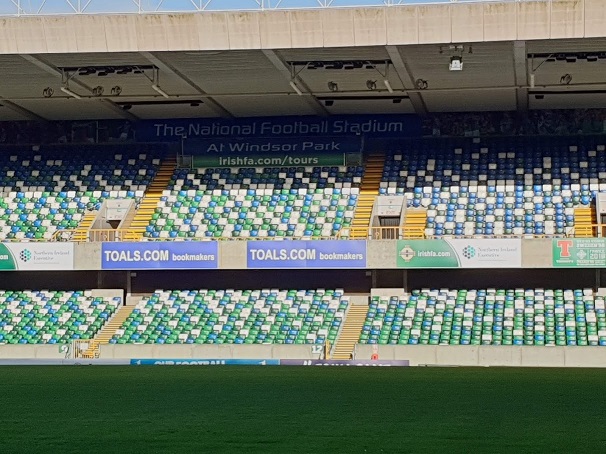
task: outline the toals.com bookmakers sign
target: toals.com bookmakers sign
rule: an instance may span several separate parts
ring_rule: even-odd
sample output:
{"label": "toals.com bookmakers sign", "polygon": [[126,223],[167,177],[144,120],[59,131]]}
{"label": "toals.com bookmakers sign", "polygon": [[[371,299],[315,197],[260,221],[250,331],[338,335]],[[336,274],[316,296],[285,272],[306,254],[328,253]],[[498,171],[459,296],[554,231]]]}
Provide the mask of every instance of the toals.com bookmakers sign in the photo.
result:
{"label": "toals.com bookmakers sign", "polygon": [[522,243],[520,239],[498,239],[484,240],[463,239],[433,240],[398,240],[397,245],[397,268],[520,268],[522,264]]}

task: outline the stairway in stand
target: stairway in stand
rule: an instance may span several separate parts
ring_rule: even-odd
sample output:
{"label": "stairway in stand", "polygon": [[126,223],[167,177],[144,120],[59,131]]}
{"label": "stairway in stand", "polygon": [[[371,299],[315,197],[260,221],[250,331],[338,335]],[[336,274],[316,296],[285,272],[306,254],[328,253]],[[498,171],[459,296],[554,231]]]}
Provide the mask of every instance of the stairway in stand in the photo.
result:
{"label": "stairway in stand", "polygon": [[575,208],[574,213],[574,236],[587,238],[600,236],[597,231],[597,218],[595,205],[590,207]]}
{"label": "stairway in stand", "polygon": [[99,346],[102,344],[108,344],[110,340],[118,329],[121,327],[124,322],[132,312],[135,307],[133,306],[121,306],[115,314],[105,326],[100,331],[94,339],[92,340],[88,349],[83,355],[84,358],[97,358],[99,355]]}
{"label": "stairway in stand", "polygon": [[369,156],[365,164],[365,171],[362,180],[354,217],[350,229],[350,239],[367,239],[369,230],[373,207],[376,198],[379,194],[380,183],[382,178],[385,160],[385,153],[374,153]]}
{"label": "stairway in stand", "polygon": [[125,240],[138,241],[142,239],[146,229],[150,222],[164,191],[170,182],[177,165],[176,159],[173,157],[165,160],[161,165],[155,177],[148,188],[130,225],[125,227],[128,231],[125,236]]}
{"label": "stairway in stand", "polygon": [[365,321],[368,310],[368,305],[352,305],[349,309],[344,325],[336,342],[332,356],[332,359],[351,359],[354,349],[355,344],[359,341],[361,331]]}
{"label": "stairway in stand", "polygon": [[90,211],[85,214],[77,228],[74,232],[72,239],[72,241],[81,242],[87,242],[89,239],[89,232],[97,216],[98,212],[96,211]]}
{"label": "stairway in stand", "polygon": [[427,219],[427,210],[424,208],[407,208],[406,210],[402,232],[404,238],[413,239],[421,239],[425,238],[425,231]]}

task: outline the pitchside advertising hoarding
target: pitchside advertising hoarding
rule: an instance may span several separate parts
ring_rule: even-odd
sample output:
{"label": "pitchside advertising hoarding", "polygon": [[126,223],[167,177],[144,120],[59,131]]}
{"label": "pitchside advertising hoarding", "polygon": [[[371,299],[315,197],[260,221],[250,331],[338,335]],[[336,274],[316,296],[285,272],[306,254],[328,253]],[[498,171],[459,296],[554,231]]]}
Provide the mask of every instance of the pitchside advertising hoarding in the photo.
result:
{"label": "pitchside advertising hoarding", "polygon": [[247,269],[268,268],[366,268],[366,241],[360,240],[293,240],[291,241],[251,241],[247,243]]}
{"label": "pitchside advertising hoarding", "polygon": [[192,139],[227,138],[237,137],[244,138],[267,137],[278,138],[338,136],[397,137],[420,136],[422,131],[420,118],[413,115],[402,114],[398,115],[337,116],[326,118],[307,116],[264,117],[239,119],[193,119],[159,120],[142,121],[137,123],[136,137],[139,142],[157,142],[180,141],[186,138]]}
{"label": "pitchside advertising hoarding", "polygon": [[552,240],[552,245],[553,267],[599,268],[606,267],[606,239],[600,238],[572,239],[566,239],[562,238]]}
{"label": "pitchside advertising hoarding", "polygon": [[218,246],[216,241],[207,241],[203,242],[152,242],[130,243],[102,243],[102,269],[214,269],[218,267]]}
{"label": "pitchside advertising hoarding", "polygon": [[397,268],[520,268],[522,264],[522,243],[520,239],[492,239],[488,240],[458,239],[438,239],[434,240],[398,240],[397,245]]}
{"label": "pitchside advertising hoarding", "polygon": [[25,243],[0,243],[0,271],[40,271],[44,270],[69,271],[74,269],[74,243],[41,243],[35,242]]}

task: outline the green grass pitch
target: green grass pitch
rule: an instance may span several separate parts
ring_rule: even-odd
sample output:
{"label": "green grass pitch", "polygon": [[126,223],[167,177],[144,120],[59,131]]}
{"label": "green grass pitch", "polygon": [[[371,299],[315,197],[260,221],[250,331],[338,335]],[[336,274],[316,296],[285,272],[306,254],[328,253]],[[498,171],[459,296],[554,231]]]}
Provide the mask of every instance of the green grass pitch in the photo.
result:
{"label": "green grass pitch", "polygon": [[346,453],[443,452],[490,452],[566,452],[571,453],[606,452],[606,370],[553,369],[371,368],[318,367],[144,367],[0,367],[0,453],[69,452],[90,453],[169,452],[216,453],[233,452],[292,453],[342,452]]}

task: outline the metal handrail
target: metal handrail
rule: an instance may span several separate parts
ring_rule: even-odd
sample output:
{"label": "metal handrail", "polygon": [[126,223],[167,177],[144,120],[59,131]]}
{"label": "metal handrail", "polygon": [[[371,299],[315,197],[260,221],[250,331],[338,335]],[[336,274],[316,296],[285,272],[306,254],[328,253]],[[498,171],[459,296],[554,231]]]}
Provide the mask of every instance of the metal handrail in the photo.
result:
{"label": "metal handrail", "polygon": [[238,237],[166,238],[141,238],[140,230],[132,229],[92,229],[85,231],[86,239],[81,239],[76,233],[82,231],[74,230],[59,230],[54,233],[51,239],[6,239],[1,242],[132,242],[143,241],[147,242],[186,241],[269,241],[310,240],[345,240],[360,239],[364,240],[433,239],[442,239],[446,238],[461,239],[539,239],[566,238],[606,238],[606,224],[592,224],[585,226],[578,226],[563,234],[539,234],[463,235],[444,235],[440,236],[426,235],[424,231],[411,231],[412,229],[403,226],[389,227],[351,227],[342,230],[335,235],[323,236],[308,236],[304,235],[285,237]]}

